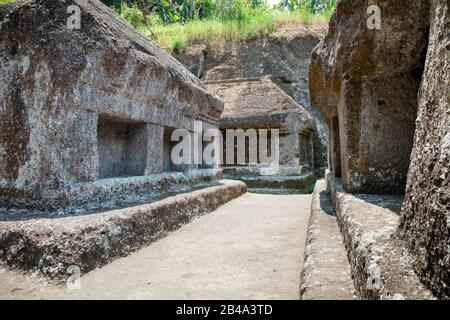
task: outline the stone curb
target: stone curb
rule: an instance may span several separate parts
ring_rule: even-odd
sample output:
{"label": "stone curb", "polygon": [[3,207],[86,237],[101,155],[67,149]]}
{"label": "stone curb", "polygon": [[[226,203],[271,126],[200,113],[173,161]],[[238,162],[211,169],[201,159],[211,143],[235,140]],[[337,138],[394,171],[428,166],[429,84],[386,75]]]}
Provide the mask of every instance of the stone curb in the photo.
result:
{"label": "stone curb", "polygon": [[301,300],[349,300],[355,298],[350,269],[347,254],[339,228],[334,214],[330,197],[326,190],[326,184],[325,180],[317,181],[312,195],[311,214],[309,221],[305,252],[305,259],[301,275],[300,296]]}
{"label": "stone curb", "polygon": [[55,218],[36,219],[24,221],[6,221],[0,222],[0,261],[8,267],[40,274],[57,281],[62,281],[68,277],[67,268],[74,265],[80,268],[81,274],[102,266],[119,257],[123,257],[136,250],[164,236],[200,216],[211,212],[227,202],[245,193],[247,188],[243,182],[228,180],[222,180],[220,185],[173,196],[151,203],[89,215]]}
{"label": "stone curb", "polygon": [[223,178],[223,173],[221,169],[202,169],[192,172],[171,172],[159,174],[131,177],[109,178],[90,182],[70,183],[55,189],[48,189],[44,186],[39,187],[23,185],[0,180],[0,215],[7,207],[9,212],[16,211],[20,212],[24,209],[34,212],[77,214],[95,210],[105,210],[109,208],[125,207],[129,204],[155,201],[161,194],[186,190],[201,185],[205,186]]}
{"label": "stone curb", "polygon": [[362,299],[404,300],[417,299],[435,299],[432,295],[419,280],[412,268],[411,258],[404,247],[393,237],[398,225],[398,212],[401,206],[402,198],[398,196],[386,195],[351,194],[345,192],[340,181],[329,172],[326,176],[328,189],[331,195],[338,221],[348,253],[355,290],[358,297]]}

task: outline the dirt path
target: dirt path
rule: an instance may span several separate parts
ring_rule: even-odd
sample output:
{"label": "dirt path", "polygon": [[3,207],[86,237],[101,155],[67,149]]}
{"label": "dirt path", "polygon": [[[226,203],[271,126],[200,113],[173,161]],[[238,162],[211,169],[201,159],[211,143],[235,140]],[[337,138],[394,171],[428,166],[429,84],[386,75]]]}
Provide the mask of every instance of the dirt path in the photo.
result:
{"label": "dirt path", "polygon": [[307,225],[310,212],[311,195],[268,195],[247,193],[221,207],[212,213],[202,217],[174,232],[167,237],[124,258],[119,259],[81,277],[81,290],[71,290],[47,284],[4,270],[0,272],[0,298],[20,299],[24,298],[65,299],[79,298],[84,299],[269,299],[299,299],[299,281],[303,258]]}

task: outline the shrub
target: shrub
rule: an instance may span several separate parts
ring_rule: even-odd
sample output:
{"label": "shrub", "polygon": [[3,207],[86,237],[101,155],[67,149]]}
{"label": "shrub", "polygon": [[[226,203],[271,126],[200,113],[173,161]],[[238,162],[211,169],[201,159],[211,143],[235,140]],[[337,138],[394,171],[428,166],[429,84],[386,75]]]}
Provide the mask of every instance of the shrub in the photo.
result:
{"label": "shrub", "polygon": [[170,48],[172,52],[178,52],[182,50],[187,47],[188,44],[186,40],[184,39],[178,38],[174,38],[172,41]]}
{"label": "shrub", "polygon": [[137,29],[141,29],[145,24],[144,20],[144,16],[141,10],[134,4],[130,5],[130,6],[125,3],[122,3],[119,13],[121,17],[127,21],[134,27]]}

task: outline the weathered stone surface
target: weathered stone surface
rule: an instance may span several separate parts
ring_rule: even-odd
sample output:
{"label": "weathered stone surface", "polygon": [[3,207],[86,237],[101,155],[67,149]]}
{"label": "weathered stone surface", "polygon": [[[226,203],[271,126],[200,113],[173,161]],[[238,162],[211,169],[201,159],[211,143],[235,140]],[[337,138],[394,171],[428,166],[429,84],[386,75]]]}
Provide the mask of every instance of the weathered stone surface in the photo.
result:
{"label": "weathered stone surface", "polygon": [[398,226],[399,214],[402,202],[402,196],[388,195],[351,194],[345,192],[339,178],[334,178],[330,172],[327,176],[327,183],[338,221],[348,253],[355,290],[358,297],[364,299],[434,299],[433,295],[421,282],[411,266],[412,259],[407,250],[400,241],[396,240],[393,236]]}
{"label": "weathered stone surface", "polygon": [[242,181],[250,188],[263,188],[282,189],[286,190],[290,189],[302,191],[305,193],[311,192],[312,191],[307,189],[313,184],[314,178],[313,174],[309,173],[302,175],[289,176],[277,175],[271,175],[263,176],[265,175],[255,176],[246,176],[232,177]]}
{"label": "weathered stone surface", "polygon": [[227,175],[231,177],[238,178],[241,176],[268,176],[272,175],[289,176],[295,176],[300,174],[304,174],[310,172],[310,168],[307,166],[301,166],[300,168],[291,166],[286,166],[268,167],[257,165],[249,165],[247,166],[226,166],[222,168],[224,175]]}
{"label": "weathered stone surface", "polygon": [[319,180],[316,183],[312,196],[311,215],[309,221],[305,252],[305,258],[301,275],[300,294],[302,300],[346,300],[355,299],[354,291],[349,264],[346,251],[336,218],[334,214],[331,200],[329,194],[326,189],[326,184],[325,180]]}
{"label": "weathered stone surface", "polygon": [[[198,79],[176,60],[137,31],[97,0],[83,0],[63,1],[41,0],[26,1],[20,0],[12,4],[0,6],[0,177],[2,202],[11,199],[25,202],[39,195],[28,190],[39,190],[45,193],[61,190],[73,183],[91,182],[112,175],[126,176],[162,173],[164,161],[162,157],[163,131],[169,128],[183,128],[192,130],[195,119],[203,120],[206,127],[216,127],[224,104],[217,96],[208,92]],[[68,5],[77,5],[81,10],[81,29],[67,29]],[[155,157],[154,147],[160,156]],[[157,124],[160,130],[154,130]]]}
{"label": "weathered stone surface", "polygon": [[[329,33],[313,53],[310,76],[311,103],[318,106],[326,116],[330,127],[330,160],[335,177],[341,176],[345,191],[356,193],[403,193],[406,184],[406,194],[396,239],[409,249],[411,256],[410,262],[421,280],[437,297],[448,298],[450,284],[449,227],[450,201],[449,190],[450,136],[449,51],[449,32],[448,1],[441,0],[401,1],[390,0],[377,3],[381,10],[381,29],[370,30],[366,24],[367,18],[366,9],[373,2],[362,0],[339,1],[330,24]],[[377,239],[380,246],[388,241],[382,237]],[[370,197],[364,194],[363,199]]]}
{"label": "weathered stone surface", "polygon": [[418,115],[410,168],[409,168],[405,199],[400,220],[399,234],[408,246],[413,257],[413,265],[422,281],[426,283],[435,294],[441,297],[450,298],[450,139],[450,33],[449,2],[444,0],[432,0],[431,5],[431,25],[426,64],[418,99]]}
{"label": "weathered stone surface", "polygon": [[[91,213],[114,208],[119,208],[146,202],[154,201],[163,197],[169,193],[186,191],[190,188],[212,185],[219,179],[223,178],[223,170],[209,169],[202,169],[187,173],[173,172],[148,176],[141,176],[121,178],[110,178],[91,182],[73,183],[57,189],[23,189],[31,196],[26,199],[18,198],[0,197],[0,220],[20,220],[35,217],[57,217]],[[14,186],[0,184],[1,190],[13,190]]]}
{"label": "weathered stone surface", "polygon": [[309,84],[312,104],[320,108],[326,117],[331,130],[330,141],[330,153],[334,172],[341,175],[344,186],[348,192],[363,193],[387,193],[400,194],[404,191],[414,132],[417,106],[417,93],[424,64],[429,24],[429,0],[408,1],[388,0],[377,3],[381,10],[381,29],[369,29],[366,24],[370,15],[366,14],[367,8],[374,2],[365,0],[338,1],[330,23],[328,34],[314,50],[310,67],[310,79]]}
{"label": "weathered stone surface", "polygon": [[244,166],[227,166],[223,167],[223,174],[226,179],[230,179],[243,181],[250,188],[252,192],[271,194],[299,194],[312,192],[313,185],[315,180],[309,166],[273,166],[275,167],[260,165],[248,165]]}
{"label": "weathered stone surface", "polygon": [[229,42],[210,46],[200,45],[191,46],[184,51],[175,53],[174,56],[200,78],[205,81],[239,78],[257,78],[267,76],[271,76],[274,83],[295,100],[300,105],[307,109],[313,116],[315,120],[315,130],[312,134],[314,152],[313,153],[313,169],[322,177],[327,166],[327,128],[322,114],[310,103],[308,85],[308,69],[311,52],[325,32],[325,26],[321,26],[317,29],[311,29],[283,30],[269,37],[261,37],[238,42]]}
{"label": "weathered stone surface", "polygon": [[35,272],[57,280],[63,280],[69,276],[66,272],[68,266],[77,264],[82,274],[106,264],[114,259],[128,254],[176,229],[197,217],[210,212],[227,202],[245,193],[247,189],[244,183],[235,181],[222,180],[221,185],[182,194],[175,195],[152,203],[87,215],[72,217],[31,219],[23,221],[0,221],[0,260],[8,266],[26,271]]}
{"label": "weathered stone surface", "polygon": [[262,78],[244,78],[204,81],[206,87],[224,100],[224,110],[220,119],[219,125],[220,129],[233,128],[280,128],[284,130],[294,131],[297,133],[307,130],[314,130],[314,119],[308,111],[297,103],[288,95],[272,82],[271,76]]}
{"label": "weathered stone surface", "polygon": [[[233,79],[205,81],[206,87],[224,100],[225,105],[219,124],[220,130],[233,129],[265,129],[269,130],[274,129],[279,129],[279,164],[295,166],[306,165],[313,166],[311,133],[315,130],[315,122],[311,113],[297,103],[288,95],[276,85],[272,81],[270,77],[262,78]],[[305,137],[306,142],[300,140],[301,135]],[[224,135],[224,145],[228,137]]]}

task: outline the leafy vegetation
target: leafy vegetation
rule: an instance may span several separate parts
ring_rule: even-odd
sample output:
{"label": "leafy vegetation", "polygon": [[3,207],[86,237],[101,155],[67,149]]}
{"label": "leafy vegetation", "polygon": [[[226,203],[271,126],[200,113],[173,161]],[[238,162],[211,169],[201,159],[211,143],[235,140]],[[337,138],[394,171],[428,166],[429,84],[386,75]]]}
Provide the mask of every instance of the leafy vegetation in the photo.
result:
{"label": "leafy vegetation", "polygon": [[305,193],[309,194],[313,192],[317,181],[324,179],[323,177],[315,177],[309,182],[308,183],[308,184],[305,190]]}
{"label": "leafy vegetation", "polygon": [[336,0],[282,0],[273,7],[269,7],[267,0],[102,0],[110,6],[121,16],[140,31],[167,49],[176,51],[184,48],[193,43],[213,43],[233,40],[239,41],[259,36],[270,36],[280,28],[287,25],[301,25],[308,28],[312,25],[328,21],[334,8]]}

